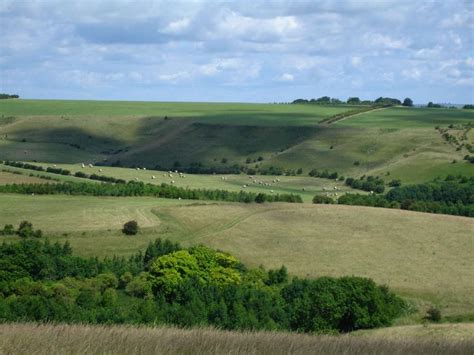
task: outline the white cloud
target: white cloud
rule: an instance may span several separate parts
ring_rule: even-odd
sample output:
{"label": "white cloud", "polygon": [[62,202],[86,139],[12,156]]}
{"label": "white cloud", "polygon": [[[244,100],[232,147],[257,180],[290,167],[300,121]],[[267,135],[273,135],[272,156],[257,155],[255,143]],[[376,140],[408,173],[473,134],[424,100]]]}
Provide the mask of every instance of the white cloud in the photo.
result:
{"label": "white cloud", "polygon": [[402,74],[405,78],[417,80],[421,78],[422,74],[420,69],[416,68],[412,68],[410,69],[406,69],[402,71]]}
{"label": "white cloud", "polygon": [[189,79],[192,75],[189,73],[185,71],[182,71],[174,73],[162,74],[158,75],[159,80],[172,83],[177,83],[183,80]]}
{"label": "white cloud", "polygon": [[351,63],[353,67],[358,68],[362,65],[362,58],[358,56],[353,56],[351,59]]}
{"label": "white cloud", "polygon": [[188,18],[184,18],[182,19],[170,22],[168,26],[163,30],[164,33],[177,34],[184,32],[185,30],[189,28],[190,23],[190,19]]}
{"label": "white cloud", "polygon": [[277,78],[277,81],[286,82],[292,82],[294,79],[294,75],[287,73],[285,73],[283,74]]}
{"label": "white cloud", "polygon": [[362,43],[372,47],[387,49],[403,49],[407,48],[411,41],[404,39],[395,39],[387,35],[383,35],[378,33],[367,33],[363,36]]}

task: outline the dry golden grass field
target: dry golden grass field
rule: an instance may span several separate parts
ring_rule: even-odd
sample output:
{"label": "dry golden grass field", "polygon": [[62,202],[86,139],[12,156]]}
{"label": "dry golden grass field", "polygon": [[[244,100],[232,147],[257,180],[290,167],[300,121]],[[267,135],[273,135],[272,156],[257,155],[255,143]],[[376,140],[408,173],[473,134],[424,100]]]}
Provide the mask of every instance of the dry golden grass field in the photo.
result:
{"label": "dry golden grass field", "polygon": [[163,327],[102,326],[64,325],[8,324],[0,324],[0,354],[9,354],[128,354],[273,354],[350,354],[354,355],[387,354],[418,354],[435,355],[448,354],[459,355],[472,354],[474,347],[474,341],[472,337],[473,325],[436,325],[408,327],[397,327],[367,332],[361,335],[323,336],[278,332],[233,332],[210,329],[183,329]]}

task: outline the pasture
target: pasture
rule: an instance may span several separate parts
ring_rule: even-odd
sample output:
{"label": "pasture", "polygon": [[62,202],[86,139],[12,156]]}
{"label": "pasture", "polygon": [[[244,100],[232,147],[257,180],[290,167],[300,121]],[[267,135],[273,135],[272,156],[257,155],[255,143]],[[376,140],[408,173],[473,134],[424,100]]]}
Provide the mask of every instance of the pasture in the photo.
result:
{"label": "pasture", "polygon": [[33,176],[26,175],[20,174],[15,174],[10,172],[4,171],[0,171],[0,185],[10,184],[15,183],[19,184],[24,183],[46,183],[51,181],[49,180],[43,179]]}
{"label": "pasture", "polygon": [[[119,163],[123,166],[144,166],[150,169],[157,167],[168,169],[178,166],[184,167],[199,163],[205,167],[226,168],[236,165],[261,170],[272,166],[284,169],[303,169],[306,175],[311,168],[326,169],[347,176],[384,175],[399,179],[406,183],[427,181],[439,176],[445,176],[452,172],[472,176],[474,168],[462,158],[470,152],[464,147],[458,150],[444,140],[440,133],[435,130],[435,126],[464,125],[473,122],[474,114],[468,110],[391,107],[349,117],[332,125],[318,125],[323,118],[355,108],[351,106],[335,106],[263,104],[177,103],[93,101],[11,100],[2,100],[0,107],[0,159],[57,163],[101,162],[105,160],[107,164]],[[466,143],[474,144],[471,132]]]}
{"label": "pasture", "polygon": [[[435,304],[442,308],[443,315],[470,319],[474,305],[472,281],[474,270],[471,262],[472,256],[474,221],[469,218],[376,208],[332,205],[328,206],[284,203],[262,204],[213,203],[145,198],[106,198],[75,196],[44,196],[2,195],[0,201],[0,225],[11,223],[15,225],[25,219],[32,222],[54,241],[69,241],[76,252],[85,256],[128,255],[146,247],[148,242],[158,237],[174,240],[186,246],[200,243],[232,253],[249,265],[255,267],[262,265],[269,269],[286,265],[292,275],[303,277],[354,275],[373,278],[377,282],[387,285],[416,304],[422,312],[413,318],[417,320],[429,304]],[[143,228],[139,236],[124,237],[120,231],[123,223],[134,218]],[[18,237],[3,237],[8,240]]]}
{"label": "pasture", "polygon": [[[315,194],[326,194],[335,198],[335,193],[339,195],[349,192],[355,192],[362,193],[361,191],[352,189],[341,182],[333,180],[310,177],[306,175],[289,176],[255,175],[253,176],[230,174],[223,175],[219,174],[184,174],[181,178],[179,173],[163,171],[97,166],[92,168],[88,167],[82,168],[80,164],[56,164],[57,167],[69,170],[73,173],[80,171],[87,174],[95,174],[114,177],[130,181],[141,181],[146,183],[157,184],[166,183],[181,187],[193,189],[215,189],[231,191],[240,191],[242,190],[257,193],[276,194],[283,194],[287,193],[298,194],[302,197],[304,202],[311,202]],[[52,164],[41,163],[36,163],[46,168]],[[21,169],[26,172],[29,170]],[[82,179],[82,181],[92,181],[86,180]]]}

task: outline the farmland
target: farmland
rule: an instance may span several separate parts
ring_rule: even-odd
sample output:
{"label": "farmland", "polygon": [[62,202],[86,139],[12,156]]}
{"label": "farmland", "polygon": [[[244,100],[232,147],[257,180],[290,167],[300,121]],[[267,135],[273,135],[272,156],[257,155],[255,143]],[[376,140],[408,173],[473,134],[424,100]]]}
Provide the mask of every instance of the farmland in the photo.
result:
{"label": "farmland", "polygon": [[[171,184],[172,180],[175,186],[194,189],[217,189],[231,191],[239,191],[243,190],[256,193],[277,194],[289,193],[301,195],[304,202],[310,202],[315,194],[328,194],[334,197],[350,191],[355,192],[357,191],[345,185],[341,182],[337,181],[300,175],[294,176],[251,176],[231,174],[221,175],[191,174],[184,174],[182,179],[179,174],[174,172],[149,170],[109,167],[88,167],[82,168],[80,164],[55,164],[58,168],[67,169],[72,173],[81,172],[88,174],[95,174],[123,179],[127,181],[140,181],[153,184],[160,184],[162,183]],[[81,181],[80,179],[70,176],[65,176],[50,174],[49,175],[62,180],[69,181]],[[3,165],[4,169],[30,174],[31,170],[22,169]],[[51,164],[41,163],[35,164],[45,168],[53,166]]]}
{"label": "farmland", "polygon": [[[157,237],[168,238],[186,245],[195,245],[200,243],[232,253],[254,268],[261,264],[270,269],[285,264],[293,275],[302,277],[337,276],[352,274],[369,277],[414,300],[423,308],[432,302],[442,307],[446,315],[469,317],[474,304],[470,279],[474,270],[469,260],[472,252],[474,221],[469,218],[354,206],[326,206],[283,204],[253,205],[169,200],[150,198],[106,198],[66,196],[35,196],[3,195],[0,201],[0,225],[8,223],[18,224],[22,220],[27,219],[50,236],[51,240],[63,242],[67,240],[81,256],[129,255],[142,248]],[[144,230],[136,237],[123,237],[120,230],[124,222],[135,218]]]}
{"label": "farmland", "polygon": [[[273,166],[283,169],[303,169],[304,175],[313,168],[332,170],[346,176],[385,175],[407,182],[422,182],[451,172],[472,175],[472,169],[462,158],[470,152],[465,148],[457,149],[444,140],[434,127],[454,125],[461,129],[474,121],[474,114],[468,110],[409,108],[389,108],[365,113],[328,125],[319,125],[320,120],[354,108],[346,106],[251,104],[176,103],[143,103],[137,102],[4,100],[0,104],[0,138],[2,159],[56,163],[102,162],[106,164],[118,163],[124,166],[171,169],[175,167],[185,168],[198,163],[204,167],[220,169],[236,165],[250,169],[266,169]],[[467,143],[472,144],[473,137],[469,133]],[[413,166],[417,167],[417,174],[413,174]]]}
{"label": "farmland", "polygon": [[[299,194],[305,203],[250,203],[141,197],[97,197],[76,195],[0,194],[0,226],[28,221],[41,230],[50,242],[67,242],[80,257],[132,256],[157,238],[168,239],[187,247],[201,244],[230,253],[252,268],[276,269],[285,264],[291,278],[338,277],[352,275],[367,277],[387,286],[407,301],[411,310],[395,321],[396,328],[359,334],[361,338],[378,339],[388,334],[394,338],[417,334],[422,338],[429,336],[424,328],[411,328],[422,322],[430,306],[440,309],[446,322],[473,321],[472,252],[474,223],[471,218],[413,212],[404,210],[337,205],[311,205],[314,195],[329,195],[332,199],[350,192],[367,193],[347,187],[342,181],[311,177],[307,174],[312,170],[335,172],[346,177],[379,176],[385,180],[386,190],[391,179],[400,179],[403,185],[428,181],[452,175],[474,176],[473,165],[463,159],[474,139],[471,127],[474,117],[472,112],[461,110],[389,107],[354,115],[330,124],[321,123],[324,119],[355,109],[347,105],[331,106],[271,104],[163,103],[141,102],[12,100],[0,102],[0,160],[16,160],[71,171],[69,176],[0,164],[0,184],[59,182],[102,184],[98,181],[72,176],[78,172],[158,185],[164,183],[187,189],[202,189],[273,194]],[[464,337],[472,332],[469,322],[466,326],[454,324],[433,331],[438,340],[451,331]],[[140,231],[136,236],[123,236],[122,229],[124,222],[137,220]],[[219,173],[188,173],[184,171],[195,166]],[[7,235],[1,238],[8,243],[18,242],[19,236]],[[259,172],[277,168],[280,175],[264,175]],[[458,144],[447,140],[443,132],[458,138]]]}

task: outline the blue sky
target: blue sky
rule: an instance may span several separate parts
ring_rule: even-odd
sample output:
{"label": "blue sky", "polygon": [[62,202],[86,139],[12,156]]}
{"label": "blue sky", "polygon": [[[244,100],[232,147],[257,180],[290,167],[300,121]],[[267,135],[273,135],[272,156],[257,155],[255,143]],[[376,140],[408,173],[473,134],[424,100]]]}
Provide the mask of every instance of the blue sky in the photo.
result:
{"label": "blue sky", "polygon": [[435,102],[474,103],[474,55],[473,50],[474,10],[472,1],[335,0],[331,1],[240,1],[228,2],[125,0],[98,1],[34,0],[0,0],[0,92],[16,93],[25,98],[116,99],[167,101],[207,101],[284,102],[299,98],[311,98],[325,95],[345,99],[350,96],[372,99],[381,96],[410,97],[417,103]]}

